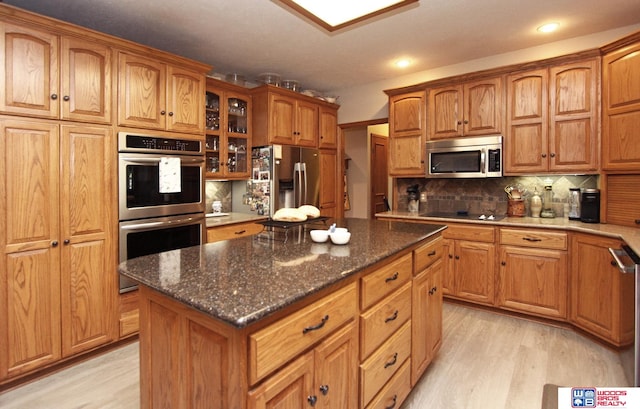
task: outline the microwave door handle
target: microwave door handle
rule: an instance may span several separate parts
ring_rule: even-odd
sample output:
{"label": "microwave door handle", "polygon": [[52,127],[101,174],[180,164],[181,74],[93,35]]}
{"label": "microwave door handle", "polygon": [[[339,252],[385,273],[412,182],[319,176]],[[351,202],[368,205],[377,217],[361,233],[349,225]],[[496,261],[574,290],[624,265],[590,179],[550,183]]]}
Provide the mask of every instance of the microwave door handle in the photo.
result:
{"label": "microwave door handle", "polygon": [[486,150],[483,148],[482,150],[481,148],[480,165],[481,173],[485,174],[486,172],[487,174],[486,161]]}

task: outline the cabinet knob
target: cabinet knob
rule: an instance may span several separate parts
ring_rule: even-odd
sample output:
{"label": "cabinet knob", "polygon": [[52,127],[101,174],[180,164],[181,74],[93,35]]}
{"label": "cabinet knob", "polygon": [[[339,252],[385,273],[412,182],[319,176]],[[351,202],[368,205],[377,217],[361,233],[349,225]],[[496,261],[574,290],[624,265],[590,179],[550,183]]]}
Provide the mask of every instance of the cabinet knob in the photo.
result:
{"label": "cabinet knob", "polygon": [[327,385],[321,385],[319,389],[321,393],[325,396],[327,395],[329,390],[329,386]]}
{"label": "cabinet knob", "polygon": [[69,239],[65,239],[63,242],[63,244],[67,245],[70,244],[70,240]]}
{"label": "cabinet knob", "polygon": [[163,110],[159,113],[162,115],[165,115],[166,113],[167,112]]}
{"label": "cabinet knob", "polygon": [[468,124],[470,122],[468,120],[464,120],[464,124]]}
{"label": "cabinet knob", "polygon": [[640,224],[640,219],[635,219],[634,223],[635,221],[635,224]]}
{"label": "cabinet knob", "polygon": [[501,264],[502,266],[506,266],[506,262],[504,261],[502,261]]}
{"label": "cabinet knob", "polygon": [[461,125],[462,123],[462,121],[457,121],[457,125]]}
{"label": "cabinet knob", "polygon": [[51,97],[52,100],[57,100],[58,96],[57,94],[52,94]]}
{"label": "cabinet knob", "polygon": [[65,95],[64,97],[63,95],[63,100],[65,101],[69,101],[70,99],[71,98],[67,95]]}
{"label": "cabinet knob", "polygon": [[459,260],[460,258],[457,254],[455,257],[456,260]]}
{"label": "cabinet knob", "polygon": [[613,267],[617,267],[617,264],[615,260],[611,260],[610,263]]}
{"label": "cabinet knob", "polygon": [[169,116],[173,116],[175,114],[173,112],[169,112],[168,114]]}
{"label": "cabinet knob", "polygon": [[51,246],[53,247],[57,247],[59,243],[57,242],[59,241],[55,240],[51,242]]}
{"label": "cabinet knob", "polygon": [[542,158],[546,158],[547,154],[546,156],[546,153],[544,153],[540,156],[542,156]]}
{"label": "cabinet knob", "polygon": [[313,395],[307,398],[309,405],[313,407],[317,402],[317,396]]}
{"label": "cabinet knob", "polygon": [[551,153],[550,156],[550,157],[554,158],[555,157],[555,153]]}

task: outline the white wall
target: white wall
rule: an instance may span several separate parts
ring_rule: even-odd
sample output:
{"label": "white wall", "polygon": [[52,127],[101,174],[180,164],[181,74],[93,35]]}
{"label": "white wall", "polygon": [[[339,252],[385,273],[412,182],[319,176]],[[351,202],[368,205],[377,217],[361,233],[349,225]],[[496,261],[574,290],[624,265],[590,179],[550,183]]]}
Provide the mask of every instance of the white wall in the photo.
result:
{"label": "white wall", "polygon": [[388,98],[383,90],[408,86],[437,79],[520,63],[529,62],[573,53],[600,47],[639,30],[640,24],[567,40],[556,42],[541,46],[469,61],[459,64],[434,69],[408,75],[400,76],[386,80],[343,89],[334,90],[330,93],[340,96],[341,107],[338,112],[339,116],[338,121],[342,124],[384,118],[388,118]]}

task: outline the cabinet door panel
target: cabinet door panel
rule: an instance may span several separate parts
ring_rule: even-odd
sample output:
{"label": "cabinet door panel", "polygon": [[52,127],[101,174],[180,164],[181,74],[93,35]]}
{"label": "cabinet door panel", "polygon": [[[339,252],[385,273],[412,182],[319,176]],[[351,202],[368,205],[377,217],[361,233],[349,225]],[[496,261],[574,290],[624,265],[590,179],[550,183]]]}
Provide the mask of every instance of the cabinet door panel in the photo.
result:
{"label": "cabinet door panel", "polygon": [[172,131],[198,133],[202,133],[204,129],[205,82],[203,77],[198,73],[176,67],[169,66],[167,70],[168,86],[168,104],[166,108],[167,122],[167,129]]}
{"label": "cabinet door panel", "polygon": [[249,393],[248,406],[249,409],[296,409],[306,407],[310,404],[306,401],[313,391],[313,380],[314,360],[313,353],[308,353],[299,358],[256,388]]}
{"label": "cabinet door panel", "polygon": [[337,114],[336,110],[322,107],[320,109],[320,124],[319,147],[322,148],[337,148],[337,135],[338,131],[337,118]]}
{"label": "cabinet door panel", "polygon": [[462,131],[462,106],[463,90],[462,86],[449,87],[436,89],[431,90],[429,94],[429,109],[430,127],[429,140],[436,139],[456,137],[461,135]]}
{"label": "cabinet door panel", "polygon": [[111,123],[112,90],[112,53],[109,47],[75,38],[63,37],[61,41],[61,118],[82,121]]}
{"label": "cabinet door panel", "polygon": [[389,143],[389,174],[392,176],[403,176],[414,175],[424,177],[425,173],[425,165],[426,149],[424,139],[422,134],[415,134],[410,136],[394,137],[390,138]]}
{"label": "cabinet door panel", "polygon": [[352,322],[322,343],[315,350],[315,372],[316,376],[314,393],[318,398],[316,407],[328,409],[339,408],[356,408],[358,399],[358,335],[356,323]]}
{"label": "cabinet door panel", "polygon": [[153,60],[120,52],[119,59],[119,85],[118,124],[127,126],[144,127],[154,129],[164,129],[166,122],[166,113],[161,115],[161,111],[166,111],[166,65]]}
{"label": "cabinet door panel", "polygon": [[320,181],[319,204],[321,215],[326,216],[335,216],[336,209],[338,205],[338,195],[337,191],[338,177],[338,173],[337,152],[334,150],[322,150],[319,155],[320,157]]}
{"label": "cabinet door panel", "polygon": [[425,92],[419,92],[391,97],[389,103],[390,117],[392,118],[390,131],[393,136],[401,136],[424,132],[426,127],[425,109],[426,103],[426,97]]}
{"label": "cabinet door panel", "polygon": [[454,265],[455,263],[455,276],[456,295],[470,300],[488,304],[494,303],[495,247],[493,244],[458,241],[456,245]]}
{"label": "cabinet door panel", "polygon": [[276,94],[270,94],[269,99],[270,112],[269,127],[270,143],[278,143],[293,144],[294,140],[294,127],[296,111],[295,112],[296,102],[294,99]]}
{"label": "cabinet door panel", "polygon": [[[2,37],[0,41],[0,54],[5,59],[0,64],[0,111],[11,113],[57,118],[59,113],[59,103],[57,97],[59,86],[58,36],[50,33],[13,25],[0,21],[0,29]],[[56,100],[51,96],[56,93]]]}
{"label": "cabinet door panel", "polygon": [[295,132],[298,132],[295,138],[297,146],[303,146],[316,147],[318,144],[319,119],[318,107],[317,105],[301,101],[297,101],[297,116]]}
{"label": "cabinet door panel", "polygon": [[0,284],[0,337],[0,379],[21,374],[60,359],[60,273],[59,264],[60,256],[58,230],[58,163],[58,126],[46,122],[6,120],[0,122],[0,153],[2,157],[0,168],[0,210],[0,245],[1,249]]}
{"label": "cabinet door panel", "polygon": [[464,98],[465,102],[464,113],[464,135],[480,135],[493,133],[497,134],[502,131],[502,121],[503,95],[502,78],[495,78],[464,85]]}
{"label": "cabinet door panel", "polygon": [[116,336],[116,319],[117,275],[113,273],[115,267],[114,232],[115,218],[113,214],[111,200],[115,193],[114,178],[113,141],[111,128],[72,127],[63,125],[61,132],[62,173],[61,196],[62,281],[63,349],[63,355],[68,356],[108,342]]}

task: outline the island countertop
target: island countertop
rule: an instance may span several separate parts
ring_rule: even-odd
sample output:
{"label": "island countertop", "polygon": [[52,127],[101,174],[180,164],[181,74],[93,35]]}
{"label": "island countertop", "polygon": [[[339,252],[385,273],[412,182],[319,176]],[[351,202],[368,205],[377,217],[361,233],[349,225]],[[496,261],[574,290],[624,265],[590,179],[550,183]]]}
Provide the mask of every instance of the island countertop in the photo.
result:
{"label": "island countertop", "polygon": [[401,251],[406,249],[438,233],[447,227],[442,224],[422,224],[402,222],[359,219],[338,220],[337,226],[348,228],[352,235],[349,244],[313,243],[303,226],[294,227],[288,232],[286,241],[266,238],[260,235],[207,244],[131,259],[120,264],[118,270],[124,275],[167,296],[171,297],[204,313],[238,328],[246,326]]}

